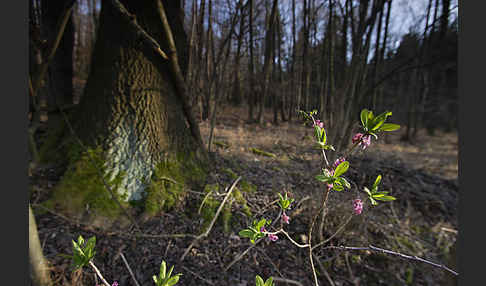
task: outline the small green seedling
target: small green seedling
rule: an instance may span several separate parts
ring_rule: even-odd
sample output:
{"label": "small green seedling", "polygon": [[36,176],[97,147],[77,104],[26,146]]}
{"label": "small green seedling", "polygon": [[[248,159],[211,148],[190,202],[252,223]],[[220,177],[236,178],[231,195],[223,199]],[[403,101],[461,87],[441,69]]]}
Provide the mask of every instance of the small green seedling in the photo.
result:
{"label": "small green seedling", "polygon": [[156,285],[159,286],[171,286],[176,284],[179,280],[179,277],[183,274],[179,273],[177,274],[171,277],[171,276],[174,266],[172,266],[167,274],[166,273],[166,262],[162,261],[160,268],[159,276],[153,275],[153,279]]}
{"label": "small green seedling", "polygon": [[259,275],[256,275],[256,286],[271,286],[275,285],[273,283],[273,279],[272,277],[268,278],[264,283],[263,277],[262,279]]}
{"label": "small green seedling", "polygon": [[378,204],[377,200],[384,201],[392,201],[396,199],[396,198],[390,195],[388,195],[388,192],[384,191],[379,192],[378,190],[378,186],[381,181],[381,175],[378,175],[370,191],[365,185],[364,190],[368,195],[368,197],[373,205],[378,205]]}

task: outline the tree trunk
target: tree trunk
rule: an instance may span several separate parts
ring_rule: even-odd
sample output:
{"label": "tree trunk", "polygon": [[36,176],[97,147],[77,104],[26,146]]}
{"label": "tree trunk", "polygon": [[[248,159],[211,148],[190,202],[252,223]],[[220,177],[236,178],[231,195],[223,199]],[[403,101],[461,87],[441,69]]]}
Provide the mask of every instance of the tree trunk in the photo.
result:
{"label": "tree trunk", "polygon": [[[375,56],[374,54],[375,59],[373,68],[372,77],[373,75],[372,83],[373,86],[376,82],[378,78],[378,68],[381,63],[380,62],[380,44],[382,25],[384,12],[382,9],[380,12],[380,16],[378,16],[378,25],[376,34],[375,51]],[[377,110],[377,97],[378,89],[376,88],[375,87],[372,93],[372,99],[371,106],[372,110]]]}
{"label": "tree trunk", "polygon": [[[177,77],[174,73],[169,61],[143,44],[138,35],[112,4],[119,1],[102,1],[100,17],[99,36],[95,46],[91,71],[87,83],[84,95],[74,116],[74,132],[83,142],[82,151],[90,150],[87,155],[70,157],[70,167],[59,185],[58,194],[60,199],[70,196],[71,201],[79,201],[84,209],[90,198],[105,190],[101,187],[90,185],[100,181],[99,174],[84,170],[79,166],[87,156],[92,158],[86,166],[91,167],[96,163],[105,180],[116,190],[121,199],[128,201],[145,199],[147,208],[166,204],[169,206],[179,200],[175,198],[175,186],[202,182],[205,172],[206,154],[193,129],[199,130],[187,106],[187,99],[182,85],[187,65],[187,39],[182,25],[180,9],[180,1],[167,1],[164,6],[177,51],[176,56],[181,68]],[[160,46],[162,51],[171,51],[169,39],[164,31],[156,1],[150,3],[126,0],[122,3],[137,22]],[[179,184],[169,184],[160,178],[174,179]],[[155,202],[148,202],[154,195],[159,199]],[[96,201],[91,203],[91,208],[101,205]],[[157,197],[158,192],[165,192]],[[198,172],[190,175],[191,171]]]}
{"label": "tree trunk", "polygon": [[232,96],[232,100],[231,100],[234,105],[240,105],[242,100],[241,81],[240,63],[241,59],[241,49],[243,41],[244,33],[245,20],[244,11],[244,6],[241,6],[239,32],[237,42],[237,49],[235,57],[234,74]]}
{"label": "tree trunk", "polygon": [[33,214],[30,204],[29,205],[29,251],[30,273],[32,281],[34,286],[46,286],[53,285],[52,282],[47,264],[43,254],[38,235],[38,233],[34,215]]}
{"label": "tree trunk", "polygon": [[[73,74],[73,56],[74,34],[74,27],[72,17],[69,18],[57,50],[48,68],[47,84],[47,107],[53,108],[67,104],[73,103],[73,86],[72,82]],[[42,27],[48,43],[53,43],[57,35],[57,24],[61,19],[64,8],[67,2],[63,0],[43,0],[41,3],[43,20]]]}
{"label": "tree trunk", "polygon": [[308,89],[309,81],[308,72],[309,74],[308,67],[308,48],[309,34],[308,30],[309,22],[309,5],[308,0],[304,0],[303,3],[304,7],[303,8],[303,42],[302,61],[302,65],[301,92],[301,97],[304,101],[304,110],[308,111]]}
{"label": "tree trunk", "polygon": [[292,121],[292,117],[294,112],[295,112],[295,109],[299,109],[299,106],[295,107],[294,105],[296,100],[296,97],[298,93],[295,88],[297,84],[296,85],[296,80],[295,76],[296,72],[296,24],[295,10],[296,10],[295,4],[295,0],[292,0],[292,50],[291,65],[290,69],[291,77],[290,82],[291,88],[290,101],[288,113],[289,117],[288,118],[289,121]]}
{"label": "tree trunk", "polygon": [[271,13],[269,20],[268,28],[265,34],[265,47],[264,56],[263,77],[263,81],[262,92],[261,97],[259,103],[259,108],[257,118],[258,123],[263,123],[263,111],[265,107],[265,101],[268,89],[272,67],[270,60],[273,62],[273,53],[272,40],[275,28],[275,22],[277,12],[278,4],[278,0],[273,0],[273,3]]}
{"label": "tree trunk", "polygon": [[249,52],[250,56],[249,61],[249,72],[250,90],[248,98],[248,122],[252,122],[254,117],[254,104],[255,98],[254,91],[255,93],[254,82],[255,84],[254,75],[254,45],[253,32],[254,34],[253,27],[253,12],[254,0],[248,0],[249,2]]}

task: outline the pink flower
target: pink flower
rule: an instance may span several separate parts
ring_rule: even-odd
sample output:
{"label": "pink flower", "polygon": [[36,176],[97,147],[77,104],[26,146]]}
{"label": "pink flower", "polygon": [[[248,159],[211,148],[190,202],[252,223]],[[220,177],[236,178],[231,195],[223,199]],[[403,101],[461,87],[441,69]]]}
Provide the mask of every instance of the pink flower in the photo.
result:
{"label": "pink flower", "polygon": [[314,126],[317,126],[321,128],[324,128],[324,123],[319,120],[315,120],[315,122]]}
{"label": "pink flower", "polygon": [[331,184],[327,183],[327,185],[328,189],[332,189],[333,188],[333,184]]}
{"label": "pink flower", "polygon": [[341,158],[336,159],[333,166],[335,168],[340,164],[346,160],[344,157],[339,157]]}
{"label": "pink flower", "polygon": [[282,220],[284,223],[289,224],[289,219],[291,218],[284,213],[286,212],[283,212],[282,216]]}
{"label": "pink flower", "polygon": [[365,135],[359,145],[361,145],[363,149],[363,150],[371,144],[371,135],[366,135],[366,137]]}
{"label": "pink flower", "polygon": [[116,281],[114,281],[112,285],[113,286],[118,286],[118,282]]}
{"label": "pink flower", "polygon": [[353,136],[352,141],[352,143],[355,144],[359,142],[358,146],[359,145],[362,146],[363,150],[371,144],[371,135],[365,135],[361,133],[357,133]]}
{"label": "pink flower", "polygon": [[260,229],[260,232],[266,232],[265,226],[264,228],[263,225]]}
{"label": "pink flower", "polygon": [[352,143],[355,144],[360,141],[362,140],[360,139],[364,136],[363,135],[362,133],[357,133],[353,136],[352,140]]}
{"label": "pink flower", "polygon": [[268,237],[268,238],[270,241],[274,241],[278,240],[278,236],[273,234],[269,234]]}
{"label": "pink flower", "polygon": [[362,214],[361,213],[363,209],[363,203],[361,199],[355,199],[353,202],[353,210],[356,215]]}

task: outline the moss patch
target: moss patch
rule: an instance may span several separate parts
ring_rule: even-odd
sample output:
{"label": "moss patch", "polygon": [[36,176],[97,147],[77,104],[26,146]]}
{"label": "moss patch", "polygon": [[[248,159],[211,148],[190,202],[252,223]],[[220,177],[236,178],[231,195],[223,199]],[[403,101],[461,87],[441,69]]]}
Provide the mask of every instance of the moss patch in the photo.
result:
{"label": "moss patch", "polygon": [[144,200],[144,209],[145,215],[152,216],[162,211],[166,211],[181,205],[186,195],[185,189],[189,186],[195,186],[202,185],[206,177],[207,171],[204,164],[196,159],[194,153],[188,154],[180,154],[170,159],[168,158],[164,161],[157,164],[152,177],[152,181],[149,183]]}
{"label": "moss patch", "polygon": [[[106,174],[103,164],[104,160],[102,149],[99,147],[82,152],[80,146],[72,145],[68,154],[69,166],[59,184],[53,189],[52,198],[45,202],[45,206],[49,208],[56,206],[69,215],[89,221],[95,217],[105,217],[113,219],[119,217],[122,211],[111,195],[105,184],[109,186],[119,201],[122,202],[123,198],[118,195],[117,190],[123,178],[123,174],[118,175],[112,180],[110,180],[110,174]],[[105,174],[102,181],[100,174]]]}
{"label": "moss patch", "polygon": [[257,155],[268,157],[275,158],[276,156],[275,154],[265,151],[255,148],[251,147],[250,150],[253,153]]}
{"label": "moss patch", "polygon": [[[231,231],[233,215],[232,209],[234,205],[235,208],[240,208],[241,210],[246,216],[251,217],[252,215],[251,209],[249,207],[246,200],[243,195],[241,190],[235,187],[232,192],[221,212],[216,222],[217,223],[222,225],[224,233],[228,233]],[[217,184],[209,184],[205,186],[204,191],[207,195],[205,197],[201,202],[200,211],[201,209],[201,218],[203,219],[202,230],[200,231],[205,231],[213,219],[221,203],[221,201],[217,199],[212,195],[220,190],[220,186]]]}
{"label": "moss patch", "polygon": [[64,155],[63,148],[61,148],[70,142],[68,141],[63,143],[63,138],[64,140],[67,131],[66,124],[64,120],[49,120],[49,127],[45,136],[44,142],[42,144],[39,149],[39,159],[40,163],[49,163],[53,162],[55,163],[66,162],[66,158]]}

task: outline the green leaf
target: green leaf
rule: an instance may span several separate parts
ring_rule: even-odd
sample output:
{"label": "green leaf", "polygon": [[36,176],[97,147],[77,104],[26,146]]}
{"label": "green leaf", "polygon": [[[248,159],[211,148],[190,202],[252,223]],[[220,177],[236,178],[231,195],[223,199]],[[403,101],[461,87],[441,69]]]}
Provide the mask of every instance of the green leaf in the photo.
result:
{"label": "green leaf", "polygon": [[156,276],[157,275],[153,275],[152,277],[156,285],[159,285],[158,280]]}
{"label": "green leaf", "polygon": [[256,281],[256,286],[264,286],[264,282],[262,278],[258,275],[257,274],[255,279]]}
{"label": "green leaf", "polygon": [[371,130],[376,130],[383,125],[387,118],[387,117],[392,115],[392,112],[388,111],[385,112],[377,116],[373,121],[371,128]]}
{"label": "green leaf", "polygon": [[375,200],[371,197],[369,197],[370,201],[371,201],[372,205],[377,205],[379,204],[375,201],[377,200]]}
{"label": "green leaf", "polygon": [[374,185],[373,183],[373,188],[376,188],[381,181],[382,177],[381,175],[378,175],[376,179],[375,180]]}
{"label": "green leaf", "polygon": [[285,200],[282,204],[282,208],[285,209],[287,209],[289,207],[290,203],[288,200]]}
{"label": "green leaf", "polygon": [[364,191],[369,195],[367,196],[370,196],[371,198],[372,194],[368,188],[366,187],[364,187]]}
{"label": "green leaf", "polygon": [[400,125],[396,124],[388,123],[386,123],[382,125],[378,130],[379,131],[394,131],[400,129]]}
{"label": "green leaf", "polygon": [[375,117],[372,111],[368,111],[367,120],[367,126],[368,128],[371,122]]}
{"label": "green leaf", "polygon": [[362,125],[365,129],[366,130],[368,119],[368,112],[370,112],[366,109],[363,109],[360,114],[360,117]]}
{"label": "green leaf", "polygon": [[252,237],[252,236],[254,232],[248,229],[243,229],[245,230],[241,230],[239,233],[239,236],[243,237],[247,237],[248,238]]}
{"label": "green leaf", "polygon": [[164,261],[162,261],[160,268],[160,270],[159,275],[160,279],[165,279],[166,275],[166,262]]}
{"label": "green leaf", "polygon": [[80,235],[79,234],[78,241],[78,245],[80,246],[84,245],[84,238]]}
{"label": "green leaf", "polygon": [[373,138],[374,136],[377,141],[378,137],[376,133],[369,131],[368,134],[373,136]]}
{"label": "green leaf", "polygon": [[174,264],[170,269],[168,275],[167,273],[167,277],[170,277],[172,274],[173,268],[174,270]]}
{"label": "green leaf", "polygon": [[167,283],[168,286],[171,286],[176,284],[179,280],[179,278],[181,274],[177,274],[176,276],[170,278],[168,282]]}
{"label": "green leaf", "polygon": [[340,183],[339,185],[336,181],[333,185],[333,188],[332,189],[339,192],[340,191],[344,190],[344,188]]}
{"label": "green leaf", "polygon": [[343,161],[345,162],[341,162],[336,168],[334,173],[334,177],[338,177],[345,173],[348,170],[349,166],[349,162],[347,161]]}
{"label": "green leaf", "polygon": [[320,174],[315,176],[316,180],[326,183],[333,180],[333,178],[331,177],[329,177],[325,175]]}
{"label": "green leaf", "polygon": [[337,180],[339,180],[339,182],[347,188],[350,189],[351,187],[350,183],[343,177],[341,177]]}
{"label": "green leaf", "polygon": [[396,200],[396,198],[392,196],[388,195],[382,195],[384,196],[376,197],[374,197],[378,200],[383,201],[391,201]]}
{"label": "green leaf", "polygon": [[327,140],[327,136],[324,128],[321,128],[320,141],[321,142],[324,144],[325,144]]}

